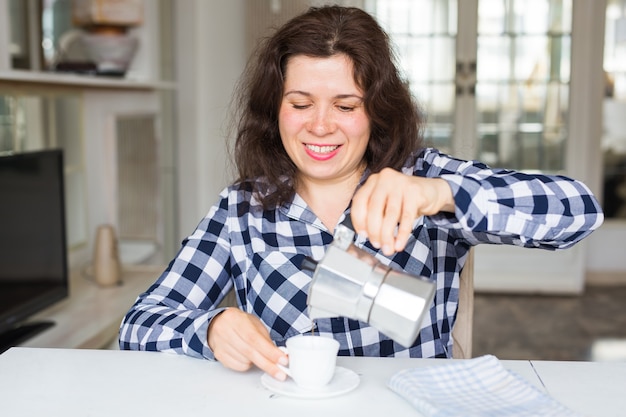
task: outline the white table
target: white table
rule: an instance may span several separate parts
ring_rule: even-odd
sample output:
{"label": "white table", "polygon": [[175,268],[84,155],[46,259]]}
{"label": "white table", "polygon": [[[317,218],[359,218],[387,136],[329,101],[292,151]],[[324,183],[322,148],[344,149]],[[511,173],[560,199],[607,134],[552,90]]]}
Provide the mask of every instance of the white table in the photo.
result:
{"label": "white table", "polygon": [[[226,369],[219,363],[162,353],[97,350],[30,348],[11,348],[0,356],[0,415],[13,417],[28,416],[214,416],[311,416],[320,417],[343,416],[418,416],[418,412],[385,385],[389,377],[400,369],[446,363],[446,359],[339,358],[337,363],[360,374],[360,385],[348,394],[328,399],[300,400],[274,394],[262,386],[260,370],[239,373]],[[503,361],[504,365],[540,388],[544,385],[548,392],[569,407],[588,416],[623,416],[626,409],[626,363],[591,363],[520,361]]]}

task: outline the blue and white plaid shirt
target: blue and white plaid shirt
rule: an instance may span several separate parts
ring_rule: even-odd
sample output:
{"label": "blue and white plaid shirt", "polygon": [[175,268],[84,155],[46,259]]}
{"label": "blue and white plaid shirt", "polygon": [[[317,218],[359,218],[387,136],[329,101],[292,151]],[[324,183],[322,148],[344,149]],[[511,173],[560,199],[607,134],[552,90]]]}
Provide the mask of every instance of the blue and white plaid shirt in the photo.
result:
{"label": "blue and white plaid shirt", "polygon": [[[253,195],[251,183],[239,183],[226,188],[192,235],[185,240],[179,253],[155,283],[139,297],[124,319],[120,331],[120,348],[169,351],[211,359],[215,358],[207,343],[207,329],[212,318],[223,310],[215,307],[234,286],[239,308],[260,318],[269,330],[272,339],[281,346],[288,337],[311,330],[313,324],[307,315],[306,297],[312,274],[299,268],[304,257],[320,260],[334,237],[297,194],[289,204],[267,211]],[[456,211],[417,219],[410,239],[404,251],[388,257],[372,247],[370,242],[358,235],[355,245],[375,256],[384,264],[436,281],[437,289],[434,302],[424,320],[418,338],[412,347],[404,348],[365,323],[345,318],[319,319],[315,321],[316,331],[323,335],[330,335],[340,342],[340,355],[373,356],[452,357],[451,331],[458,305],[459,275],[471,246],[481,243],[505,244],[546,249],[567,248],[588,235],[602,223],[603,216],[597,200],[583,183],[561,176],[532,175],[506,170],[494,170],[480,163],[454,159],[433,149],[424,149],[404,165],[403,173],[425,177],[441,177],[451,185],[456,204]]]}

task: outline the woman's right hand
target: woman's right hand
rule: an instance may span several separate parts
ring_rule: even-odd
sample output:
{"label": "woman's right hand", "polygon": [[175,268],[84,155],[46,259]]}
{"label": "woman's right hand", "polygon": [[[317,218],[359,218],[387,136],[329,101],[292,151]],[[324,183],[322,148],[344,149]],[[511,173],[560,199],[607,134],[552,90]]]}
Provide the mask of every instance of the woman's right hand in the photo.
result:
{"label": "woman's right hand", "polygon": [[439,178],[428,178],[410,175],[389,168],[385,168],[378,173],[371,174],[364,184],[355,194],[352,200],[351,211],[351,218],[355,231],[359,234],[367,237],[375,248],[381,248],[384,254],[389,256],[404,249],[411,233],[414,221],[420,216],[437,214],[441,211],[455,213],[455,202],[451,188],[446,180]]}
{"label": "woman's right hand", "polygon": [[275,378],[282,381],[286,380],[286,375],[276,364],[287,365],[288,361],[286,354],[273,343],[266,328],[259,318],[236,308],[228,308],[212,319],[207,335],[207,341],[216,359],[228,368],[239,371],[246,371],[254,365]]}

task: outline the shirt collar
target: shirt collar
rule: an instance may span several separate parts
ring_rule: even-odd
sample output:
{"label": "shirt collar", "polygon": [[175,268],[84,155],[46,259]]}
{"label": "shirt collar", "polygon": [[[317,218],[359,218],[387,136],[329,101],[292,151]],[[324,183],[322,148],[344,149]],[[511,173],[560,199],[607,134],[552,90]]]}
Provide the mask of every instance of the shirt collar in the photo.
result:
{"label": "shirt collar", "polygon": [[[307,223],[321,230],[328,231],[326,227],[312,211],[307,204],[298,193],[294,193],[294,195],[290,201],[285,203],[279,207],[279,211],[289,218]],[[362,186],[371,173],[370,169],[366,168],[361,177],[357,189]],[[348,206],[340,218],[338,223],[341,223],[350,213],[350,206]]]}

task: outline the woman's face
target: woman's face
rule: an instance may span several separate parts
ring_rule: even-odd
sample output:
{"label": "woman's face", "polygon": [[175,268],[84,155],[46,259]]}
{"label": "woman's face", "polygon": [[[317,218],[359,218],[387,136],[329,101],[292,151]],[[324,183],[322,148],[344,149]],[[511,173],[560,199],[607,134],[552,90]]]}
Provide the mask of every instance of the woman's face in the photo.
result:
{"label": "woman's face", "polygon": [[358,181],[362,171],[364,154],[370,137],[370,120],[365,111],[362,92],[355,82],[353,76],[353,63],[346,55],[341,54],[326,58],[318,58],[298,55],[290,58],[286,67],[283,96],[278,119],[282,143],[289,156],[297,167],[299,180],[307,182],[352,181]]}

